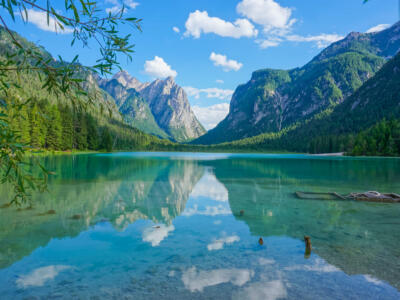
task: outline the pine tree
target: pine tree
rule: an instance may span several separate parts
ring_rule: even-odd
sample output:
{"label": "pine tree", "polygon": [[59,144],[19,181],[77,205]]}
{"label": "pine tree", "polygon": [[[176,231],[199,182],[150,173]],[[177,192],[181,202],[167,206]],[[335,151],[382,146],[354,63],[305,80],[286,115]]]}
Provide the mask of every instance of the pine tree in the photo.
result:
{"label": "pine tree", "polygon": [[53,150],[57,150],[61,149],[62,128],[61,119],[60,113],[57,107],[58,106],[53,105],[49,108],[48,113],[48,122],[46,140],[46,147]]}
{"label": "pine tree", "polygon": [[30,119],[31,129],[31,146],[35,148],[43,148],[45,144],[46,130],[44,119],[41,112],[40,111],[36,102],[33,106],[31,113]]}
{"label": "pine tree", "polygon": [[71,110],[66,106],[62,106],[64,107],[60,107],[61,120],[62,126],[62,132],[61,149],[64,150],[73,150],[74,138],[73,116],[72,110]]}
{"label": "pine tree", "polygon": [[108,129],[109,128],[104,128],[102,135],[102,139],[101,146],[102,149],[108,151],[106,152],[111,152],[113,148],[113,142],[112,137]]}
{"label": "pine tree", "polygon": [[87,137],[88,133],[87,128],[87,124],[85,115],[81,112],[80,112],[76,114],[75,123],[75,142],[76,148],[80,150],[84,150],[88,149]]}
{"label": "pine tree", "polygon": [[90,115],[88,114],[86,115],[87,125],[87,132],[88,132],[87,136],[88,148],[92,150],[97,150],[99,146],[99,136],[98,131],[96,127],[96,123],[94,118]]}
{"label": "pine tree", "polygon": [[28,107],[29,106],[25,105],[21,107],[20,114],[19,123],[21,139],[21,142],[27,145],[30,145],[31,141],[31,127],[29,115],[28,111]]}

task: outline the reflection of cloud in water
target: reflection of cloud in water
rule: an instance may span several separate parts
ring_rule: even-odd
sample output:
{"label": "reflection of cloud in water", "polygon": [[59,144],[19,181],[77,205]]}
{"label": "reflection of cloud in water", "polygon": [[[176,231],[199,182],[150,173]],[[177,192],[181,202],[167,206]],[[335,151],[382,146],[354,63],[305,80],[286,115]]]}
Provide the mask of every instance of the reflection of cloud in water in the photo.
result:
{"label": "reflection of cloud in water", "polygon": [[143,241],[151,243],[152,247],[159,246],[162,241],[168,236],[169,232],[171,232],[175,229],[173,225],[167,226],[163,224],[155,226],[153,226],[149,227],[144,230],[142,235],[143,239]]}
{"label": "reflection of cloud in water", "polygon": [[207,172],[205,174],[196,185],[192,191],[191,196],[195,198],[200,197],[206,197],[217,201],[226,202],[228,201],[228,192],[224,185],[220,183],[217,179],[214,174]]}
{"label": "reflection of cloud in water", "polygon": [[315,264],[294,265],[289,267],[284,268],[287,271],[307,271],[325,273],[340,272],[340,270],[334,266],[329,264],[325,262],[321,259],[315,259]]}
{"label": "reflection of cloud in water", "polygon": [[217,220],[212,223],[215,225],[219,225],[223,222],[221,220]]}
{"label": "reflection of cloud in water", "polygon": [[218,250],[222,249],[224,246],[224,244],[232,244],[232,243],[240,241],[240,240],[239,236],[235,235],[234,236],[230,236],[222,238],[215,240],[211,243],[207,245],[207,248],[209,251]]}
{"label": "reflection of cloud in water", "polygon": [[384,282],[371,276],[372,275],[363,275],[364,279],[368,282],[372,283],[376,285],[384,285]]}
{"label": "reflection of cloud in water", "polygon": [[52,265],[50,266],[42,267],[34,270],[30,273],[29,274],[20,276],[16,281],[17,286],[20,288],[26,288],[30,286],[43,286],[47,281],[52,280],[61,272],[67,269],[73,268],[71,266],[59,265]]}
{"label": "reflection of cloud in water", "polygon": [[251,284],[242,290],[238,292],[234,299],[243,299],[256,300],[260,299],[267,300],[273,300],[285,298],[287,297],[287,292],[285,286],[281,280],[276,280],[268,282],[259,282]]}
{"label": "reflection of cloud in water", "polygon": [[224,283],[231,283],[237,286],[242,286],[249,281],[254,274],[254,272],[250,270],[246,269],[222,269],[207,271],[197,271],[195,267],[192,267],[184,272],[182,276],[182,280],[186,288],[193,292],[196,291],[202,291],[206,287],[218,285]]}
{"label": "reflection of cloud in water", "polygon": [[209,216],[224,215],[228,215],[232,213],[230,209],[227,207],[222,206],[224,205],[210,206],[206,206],[205,209],[199,209],[198,205],[196,204],[191,208],[186,208],[184,212],[183,211],[182,216],[205,215]]}
{"label": "reflection of cloud in water", "polygon": [[262,265],[270,265],[275,263],[275,260],[271,259],[261,258],[259,260],[259,264]]}

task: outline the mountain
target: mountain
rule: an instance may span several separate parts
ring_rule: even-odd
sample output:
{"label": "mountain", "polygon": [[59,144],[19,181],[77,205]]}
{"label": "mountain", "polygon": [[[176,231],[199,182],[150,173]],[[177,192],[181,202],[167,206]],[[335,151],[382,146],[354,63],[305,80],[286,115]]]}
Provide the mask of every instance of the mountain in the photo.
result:
{"label": "mountain", "polygon": [[[164,80],[159,80],[149,83],[142,83],[125,71],[120,71],[109,81],[100,78],[99,82],[100,86],[112,95],[115,99],[120,111],[131,124],[148,133],[154,134],[162,137],[166,137],[179,142],[183,142],[197,138],[206,132],[195,116],[191,108],[185,91],[175,83],[173,77],[169,77]],[[130,96],[131,94],[136,96]]]}
{"label": "mountain", "polygon": [[[28,71],[17,74],[13,72],[7,72],[7,80],[10,85],[7,91],[7,95],[3,93],[0,95],[7,104],[17,104],[7,106],[7,113],[10,119],[10,125],[21,137],[21,142],[28,144],[35,148],[44,148],[54,150],[93,150],[106,149],[105,145],[106,141],[116,149],[125,150],[152,149],[173,144],[167,141],[163,141],[151,135],[146,134],[124,122],[114,99],[105,91],[98,86],[96,75],[87,71],[80,65],[75,65],[81,70],[79,75],[87,80],[83,83],[83,87],[91,98],[81,95],[73,98],[62,93],[56,96],[43,87],[43,81],[36,73]],[[17,63],[23,59],[9,34],[4,28],[0,26],[0,58],[5,60],[11,56]],[[47,63],[53,67],[64,67],[70,63],[57,61],[45,49],[30,42],[14,32],[14,37],[24,48],[33,50],[39,53]],[[23,101],[28,103],[18,108]],[[32,59],[27,62],[36,63]],[[15,87],[17,82],[20,88]]]}
{"label": "mountain", "polygon": [[[381,120],[400,120],[400,53],[385,64],[372,78],[368,80],[352,95],[339,105],[324,111],[303,122],[298,123],[277,133],[268,133],[216,146],[220,148],[233,149],[276,150],[283,150],[301,152],[321,153],[334,152],[353,152],[356,146],[367,144],[365,148],[371,147],[372,154],[385,154],[385,150],[391,150],[396,156],[400,151],[400,137],[396,131],[390,129],[391,121],[386,123]],[[356,135],[378,123],[379,135],[379,142],[370,134]]]}
{"label": "mountain", "polygon": [[341,103],[377,72],[389,58],[393,57],[398,51],[400,47],[400,22],[381,32],[365,34],[357,33],[351,33],[344,39],[333,44],[324,50],[310,62],[303,67],[290,70],[279,70],[265,69],[254,72],[250,81],[238,87],[233,95],[228,116],[214,129],[193,142],[197,144],[213,144],[232,141],[265,133],[278,132],[294,124],[311,118],[316,115]]}
{"label": "mountain", "polygon": [[[168,138],[168,135],[160,128],[156,122],[148,104],[134,88],[125,88],[116,78],[111,80],[101,82],[101,87],[109,94],[113,97],[118,108],[127,123],[147,133],[155,135],[164,138]],[[128,87],[131,84],[126,83]]]}

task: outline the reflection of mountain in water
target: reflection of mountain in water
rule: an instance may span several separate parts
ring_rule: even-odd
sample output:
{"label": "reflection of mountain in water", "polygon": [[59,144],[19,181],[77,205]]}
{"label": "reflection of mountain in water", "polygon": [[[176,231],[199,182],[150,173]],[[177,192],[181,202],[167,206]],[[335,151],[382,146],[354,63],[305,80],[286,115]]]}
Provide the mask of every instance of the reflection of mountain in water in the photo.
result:
{"label": "reflection of mountain in water", "polygon": [[[305,235],[310,235],[315,252],[330,263],[340,268],[348,274],[368,274],[387,281],[400,289],[400,256],[399,205],[387,204],[356,203],[352,202],[299,200],[292,195],[295,190],[339,191],[345,193],[355,190],[386,189],[399,189],[399,185],[393,186],[396,179],[390,172],[399,168],[400,161],[346,161],[307,160],[293,162],[289,160],[237,160],[222,160],[213,162],[216,176],[228,189],[230,206],[237,219],[245,220],[254,236],[278,236],[283,235],[300,239]],[[370,181],[371,175],[376,179],[374,187],[365,185]],[[238,216],[241,210],[245,210],[244,217]],[[389,168],[386,164],[393,164]]]}
{"label": "reflection of mountain in water", "polygon": [[[95,156],[87,156],[82,155],[78,156],[48,158],[46,164],[49,169],[56,171],[57,177],[50,183],[50,194],[35,195],[34,200],[34,209],[17,211],[15,207],[0,209],[0,268],[5,267],[29,254],[38,247],[46,245],[52,238],[59,238],[75,236],[89,227],[104,220],[111,222],[116,229],[122,230],[128,225],[139,219],[149,219],[156,223],[170,224],[175,217],[183,212],[189,195],[194,186],[203,174],[203,169],[197,162],[160,159],[134,159],[127,157]],[[9,191],[1,191],[4,198],[0,199],[0,205],[8,200]],[[55,214],[38,215],[55,209]]]}

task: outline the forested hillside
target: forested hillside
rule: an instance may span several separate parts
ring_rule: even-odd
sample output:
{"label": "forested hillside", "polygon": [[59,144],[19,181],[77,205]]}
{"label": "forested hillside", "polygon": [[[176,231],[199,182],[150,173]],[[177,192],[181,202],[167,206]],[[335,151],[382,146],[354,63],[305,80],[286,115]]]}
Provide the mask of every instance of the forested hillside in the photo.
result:
{"label": "forested hillside", "polygon": [[369,79],[360,89],[342,103],[315,116],[303,122],[299,122],[277,133],[268,133],[230,143],[222,144],[214,147],[257,150],[283,150],[299,152],[321,153],[336,152],[344,152],[367,155],[400,155],[400,139],[398,127],[400,116],[400,53],[383,66],[373,78]]}
{"label": "forested hillside", "polygon": [[[44,82],[39,78],[27,72],[17,75],[9,71],[9,80],[21,88],[17,88],[11,85],[7,90],[7,94],[1,95],[1,110],[7,110],[12,128],[16,129],[21,138],[21,142],[28,144],[35,148],[42,148],[54,150],[96,150],[103,149],[107,150],[116,149],[158,149],[171,143],[146,134],[124,122],[112,97],[99,88],[91,73],[82,74],[86,79],[84,86],[89,95],[83,95],[77,99],[70,99],[64,94],[55,94],[43,88]],[[9,55],[17,55],[15,47],[11,42],[8,33],[0,26],[0,59],[4,59]],[[62,63],[52,58],[50,54],[42,48],[36,46],[14,33],[19,42],[40,51],[45,59],[51,63],[58,66]]]}

